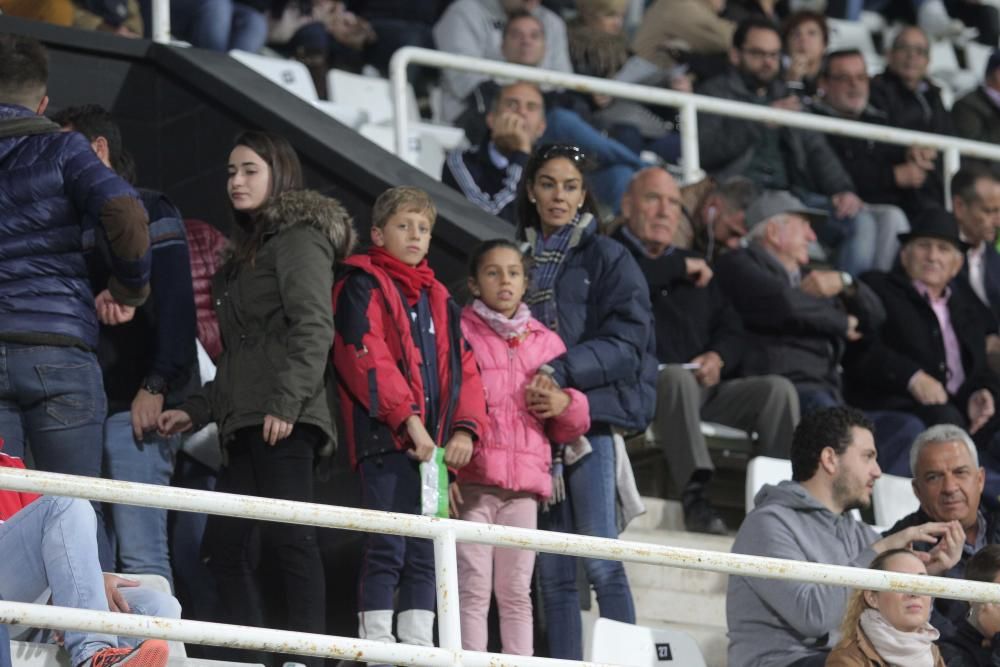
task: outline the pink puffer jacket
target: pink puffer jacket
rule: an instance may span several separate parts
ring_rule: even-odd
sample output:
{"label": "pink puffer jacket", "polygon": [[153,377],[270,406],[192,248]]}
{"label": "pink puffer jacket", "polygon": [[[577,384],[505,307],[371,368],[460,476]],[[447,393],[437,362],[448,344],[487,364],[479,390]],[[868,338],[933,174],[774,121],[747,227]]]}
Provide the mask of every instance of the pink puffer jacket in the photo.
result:
{"label": "pink puffer jacket", "polygon": [[528,411],[524,389],[541,366],[564,353],[566,349],[561,339],[535,319],[530,319],[528,336],[518,345],[512,348],[469,306],[462,313],[461,328],[473,351],[481,372],[488,409],[488,427],[476,446],[471,462],[459,471],[457,481],[495,486],[512,491],[527,491],[545,498],[551,495],[551,442],[568,443],[576,440],[590,429],[589,405],[586,396],[574,389],[566,389],[573,400],[563,414],[544,423]]}

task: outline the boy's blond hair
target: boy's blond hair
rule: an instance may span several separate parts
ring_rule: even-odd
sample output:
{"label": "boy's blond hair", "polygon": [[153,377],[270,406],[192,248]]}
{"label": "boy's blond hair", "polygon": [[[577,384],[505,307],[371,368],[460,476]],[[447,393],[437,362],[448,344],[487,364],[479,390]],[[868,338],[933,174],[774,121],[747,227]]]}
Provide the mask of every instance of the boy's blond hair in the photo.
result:
{"label": "boy's blond hair", "polygon": [[436,208],[430,196],[422,189],[410,186],[399,186],[388,189],[377,198],[374,204],[372,214],[372,226],[376,228],[383,228],[391,217],[401,211],[418,213],[426,216],[433,228],[436,218]]}

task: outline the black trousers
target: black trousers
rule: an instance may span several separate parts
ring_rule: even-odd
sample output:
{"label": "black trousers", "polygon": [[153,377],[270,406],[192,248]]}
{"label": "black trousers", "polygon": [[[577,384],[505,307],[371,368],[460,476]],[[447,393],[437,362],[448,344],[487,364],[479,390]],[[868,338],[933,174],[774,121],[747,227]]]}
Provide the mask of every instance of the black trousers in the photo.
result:
{"label": "black trousers", "polygon": [[[268,616],[257,573],[262,550],[274,561],[285,598],[286,629],[314,633],[325,633],[325,576],[314,526],[258,521],[211,515],[208,520],[202,545],[202,553],[216,581],[226,622],[263,627]],[[300,424],[295,426],[290,436],[271,447],[263,440],[262,425],[240,429],[228,447],[229,463],[222,469],[216,488],[218,492],[309,502],[313,502],[313,463],[316,449],[324,437],[321,430],[313,426]],[[322,665],[322,659],[299,656],[293,660],[315,667]],[[267,664],[272,661],[258,654],[255,658]]]}

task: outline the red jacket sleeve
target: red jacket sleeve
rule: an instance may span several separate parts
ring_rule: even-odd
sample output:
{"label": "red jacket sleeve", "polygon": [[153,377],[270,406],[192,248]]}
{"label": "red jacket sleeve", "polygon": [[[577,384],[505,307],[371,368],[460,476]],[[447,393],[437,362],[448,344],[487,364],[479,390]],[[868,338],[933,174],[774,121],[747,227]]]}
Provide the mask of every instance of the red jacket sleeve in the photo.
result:
{"label": "red jacket sleeve", "polygon": [[335,301],[335,343],[333,351],[333,361],[339,382],[355,400],[366,408],[370,416],[385,423],[394,431],[398,431],[409,416],[420,414],[420,408],[410,389],[410,383],[399,368],[385,338],[399,335],[393,330],[395,326],[373,279],[363,274],[353,274],[347,278]]}
{"label": "red jacket sleeve", "polygon": [[[0,522],[8,520],[19,511],[41,496],[38,494],[5,490],[0,490]],[[3,454],[0,454],[0,467],[21,469],[25,469],[25,465],[21,459]],[[3,440],[0,438],[0,447],[2,447]]]}

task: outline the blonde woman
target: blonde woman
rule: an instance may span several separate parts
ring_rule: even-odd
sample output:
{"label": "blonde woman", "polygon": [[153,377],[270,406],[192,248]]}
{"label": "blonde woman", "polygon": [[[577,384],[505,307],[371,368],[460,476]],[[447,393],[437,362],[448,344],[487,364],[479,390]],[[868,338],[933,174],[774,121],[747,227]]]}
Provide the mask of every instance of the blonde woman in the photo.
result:
{"label": "blonde woman", "polygon": [[[930,596],[899,592],[884,592],[869,590],[854,591],[849,602],[841,630],[842,638],[826,661],[826,667],[946,667],[935,643],[940,634],[928,623],[932,600]],[[882,552],[870,565],[871,569],[910,574],[926,575],[927,571],[922,560],[909,549],[895,549]]]}

